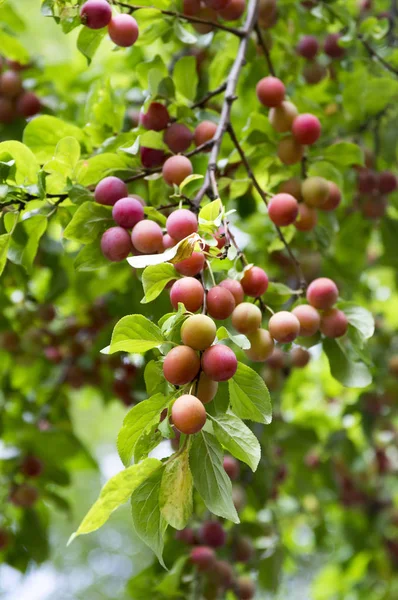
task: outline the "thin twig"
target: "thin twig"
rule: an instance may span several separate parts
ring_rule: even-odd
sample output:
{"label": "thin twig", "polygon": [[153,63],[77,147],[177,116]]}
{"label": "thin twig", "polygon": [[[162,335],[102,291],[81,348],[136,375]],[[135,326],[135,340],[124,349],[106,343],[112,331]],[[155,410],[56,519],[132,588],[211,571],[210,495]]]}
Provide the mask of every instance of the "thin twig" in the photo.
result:
{"label": "thin twig", "polygon": [[376,52],[376,51],[362,35],[358,35],[357,37],[364,47],[370,56],[375,59],[386,69],[398,76],[398,69],[395,68]]}
{"label": "thin twig", "polygon": [[263,51],[268,67],[270,74],[275,77],[276,76],[276,72],[273,65],[270,54],[270,52],[262,35],[262,33],[260,27],[257,22],[254,28],[254,30],[256,34],[258,42],[260,45]]}
{"label": "thin twig", "polygon": [[204,106],[210,99],[217,95],[218,95],[224,91],[225,91],[227,83],[225,82],[219,86],[212,91],[209,92],[203,96],[200,100],[196,102],[191,105],[191,109],[193,109]]}

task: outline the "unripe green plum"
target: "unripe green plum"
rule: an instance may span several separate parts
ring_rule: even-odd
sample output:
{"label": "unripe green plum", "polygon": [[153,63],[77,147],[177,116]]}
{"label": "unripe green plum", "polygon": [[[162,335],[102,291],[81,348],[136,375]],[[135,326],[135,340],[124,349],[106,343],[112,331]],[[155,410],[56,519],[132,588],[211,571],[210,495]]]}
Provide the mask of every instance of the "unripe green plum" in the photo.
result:
{"label": "unripe green plum", "polygon": [[304,154],[304,150],[303,146],[298,143],[293,136],[289,135],[289,136],[282,138],[279,142],[277,149],[277,155],[281,162],[286,165],[290,165],[298,163],[302,158]]}
{"label": "unripe green plum", "polygon": [[331,308],[323,313],[321,317],[321,321],[320,328],[321,332],[327,337],[331,338],[335,338],[342,337],[347,332],[348,326],[348,320],[344,312],[340,310],[335,308]]}
{"label": "unripe green plum", "polygon": [[275,131],[279,133],[284,133],[290,131],[292,127],[293,123],[295,119],[298,115],[298,111],[295,105],[288,101],[284,101],[276,107],[270,109],[269,114],[269,121]]}
{"label": "unripe green plum", "polygon": [[199,432],[205,424],[206,420],[206,411],[202,402],[196,397],[190,394],[184,394],[178,398],[173,404],[171,414],[173,425],[182,433],[189,435]]}
{"label": "unripe green plum", "polygon": [[121,13],[113,16],[108,26],[108,33],[110,38],[117,46],[124,47],[130,47],[137,41],[139,34],[139,30],[137,22],[130,14]]}
{"label": "unripe green plum", "polygon": [[175,269],[182,275],[192,277],[199,274],[203,270],[205,263],[205,258],[202,252],[193,252],[191,256],[179,262],[174,264]]}
{"label": "unripe green plum", "polygon": [[322,177],[314,176],[315,177],[310,177],[305,180],[302,185],[302,195],[305,203],[310,206],[319,208],[327,202],[329,195],[330,190],[328,181]]}
{"label": "unripe green plum", "polygon": [[232,323],[234,327],[238,332],[246,335],[254,332],[261,327],[262,317],[261,309],[253,304],[248,302],[243,302],[235,308],[232,314]]}
{"label": "unripe green plum", "polygon": [[300,323],[295,315],[287,311],[280,311],[271,316],[269,323],[269,331],[272,337],[277,341],[281,343],[287,343],[291,342],[299,335],[300,327]]}
{"label": "unripe green plum", "polygon": [[166,226],[167,232],[175,241],[180,241],[191,234],[197,232],[198,228],[198,221],[196,215],[187,209],[178,209],[170,214],[167,219]]}
{"label": "unripe green plum", "polygon": [[186,178],[192,174],[193,170],[192,165],[189,159],[184,156],[178,155],[170,157],[166,160],[163,166],[162,170],[162,174],[165,181],[169,186],[174,184],[179,186]]}
{"label": "unripe green plum", "polygon": [[254,266],[245,270],[241,283],[243,289],[246,295],[257,298],[263,295],[266,291],[268,287],[268,277],[264,270],[256,266]]}
{"label": "unripe green plum", "polygon": [[218,390],[218,383],[212,380],[202,371],[200,375],[196,392],[196,396],[200,399],[203,404],[207,404],[213,400]]}
{"label": "unripe green plum", "polygon": [[196,312],[203,305],[204,295],[204,291],[203,287],[199,281],[191,277],[184,277],[184,278],[176,281],[173,285],[170,291],[170,299],[175,311],[178,307],[178,303],[183,303],[186,309],[190,312]]}
{"label": "unripe green plum", "polygon": [[[166,356],[163,365],[163,372],[167,381],[172,384],[178,386],[184,385],[192,381],[198,373],[200,368],[200,359],[194,350],[188,346],[175,346]],[[176,423],[174,424],[178,427]]]}
{"label": "unripe green plum", "polygon": [[197,147],[213,139],[217,129],[217,124],[211,121],[202,121],[196,128],[194,132],[194,142]]}
{"label": "unripe green plum", "polygon": [[225,279],[218,285],[229,290],[233,296],[235,300],[235,304],[237,305],[243,302],[244,296],[244,292],[242,287],[240,283],[236,280],[230,279]]}
{"label": "unripe green plum", "polygon": [[290,354],[293,367],[298,368],[304,368],[310,362],[311,356],[309,352],[305,348],[297,347],[292,349]]}
{"label": "unripe green plum", "polygon": [[228,289],[220,286],[215,286],[208,291],[207,296],[207,310],[209,315],[214,318],[220,320],[227,319],[232,313],[235,307],[235,301],[234,297]]}
{"label": "unripe green plum", "polygon": [[206,375],[211,379],[218,382],[222,381],[226,381],[233,377],[236,372],[238,366],[236,357],[233,351],[228,347],[222,344],[218,344],[206,349],[202,357],[202,368]]}
{"label": "unripe green plum", "polygon": [[272,76],[269,76],[262,79],[257,83],[256,90],[257,97],[261,104],[265,106],[270,108],[275,107],[279,105],[283,102],[285,95],[285,87],[282,81],[277,78]]}
{"label": "unripe green plum", "polygon": [[283,193],[279,193],[271,198],[268,207],[268,213],[271,220],[276,226],[280,227],[287,226],[295,222],[298,215],[299,209],[298,203],[295,197],[289,194]]}
{"label": "unripe green plum", "polygon": [[313,230],[317,224],[318,220],[318,216],[315,208],[311,207],[304,203],[298,204],[298,216],[294,224],[294,225],[297,230],[305,232]]}
{"label": "unripe green plum", "polygon": [[330,278],[318,278],[311,282],[307,289],[306,296],[308,302],[315,308],[321,310],[325,310],[331,308],[337,301],[339,292],[335,283]]}
{"label": "unripe green plum", "polygon": [[133,228],[131,236],[131,240],[135,249],[144,254],[153,254],[159,252],[163,252],[163,232],[159,225],[154,221],[147,219],[138,222]]}
{"label": "unripe green plum", "polygon": [[318,332],[320,325],[320,320],[321,320],[319,312],[311,305],[299,305],[292,310],[292,314],[299,320],[300,324],[300,330],[299,335],[305,337],[310,337],[314,335]]}
{"label": "unripe green plum", "polygon": [[209,317],[205,315],[198,315],[191,315],[183,324],[181,328],[181,338],[184,344],[191,347],[195,350],[202,351],[209,347],[214,342],[216,335],[216,326],[213,320]]}
{"label": "unripe green plum", "polygon": [[172,123],[166,130],[164,136],[164,140],[166,144],[173,153],[177,154],[181,152],[185,152],[191,144],[193,139],[193,135],[189,128],[186,125],[178,123]]}
{"label": "unripe green plum", "polygon": [[251,344],[250,349],[244,350],[249,359],[255,362],[263,362],[267,360],[271,355],[273,351],[274,347],[274,342],[270,334],[267,330],[263,329],[259,329],[252,333],[248,334],[247,336]]}

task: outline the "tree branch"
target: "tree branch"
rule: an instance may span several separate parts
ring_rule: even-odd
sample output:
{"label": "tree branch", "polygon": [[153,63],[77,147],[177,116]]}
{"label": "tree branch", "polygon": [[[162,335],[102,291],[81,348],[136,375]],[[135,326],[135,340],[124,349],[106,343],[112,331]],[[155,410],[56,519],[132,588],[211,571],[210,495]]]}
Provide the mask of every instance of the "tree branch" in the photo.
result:
{"label": "tree branch", "polygon": [[378,61],[383,67],[398,76],[398,69],[395,68],[376,52],[376,51],[362,35],[358,35],[358,38],[370,56]]}
{"label": "tree branch", "polygon": [[191,109],[195,109],[196,108],[201,107],[207,103],[210,99],[219,94],[225,91],[227,83],[225,82],[219,86],[214,90],[209,92],[205,95],[198,101],[191,105]]}
{"label": "tree branch", "polygon": [[276,72],[273,65],[270,54],[270,52],[262,35],[262,33],[259,25],[257,22],[254,28],[258,42],[260,45],[263,51],[268,67],[270,74],[275,77],[276,76]]}

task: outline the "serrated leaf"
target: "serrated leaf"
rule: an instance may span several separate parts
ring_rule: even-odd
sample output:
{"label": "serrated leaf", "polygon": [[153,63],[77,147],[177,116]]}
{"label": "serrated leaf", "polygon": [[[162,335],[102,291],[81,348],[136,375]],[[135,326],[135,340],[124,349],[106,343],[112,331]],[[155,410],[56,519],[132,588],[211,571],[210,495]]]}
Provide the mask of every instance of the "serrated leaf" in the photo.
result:
{"label": "serrated leaf", "polygon": [[231,454],[238,459],[246,463],[254,471],[256,470],[261,456],[261,450],[259,442],[252,432],[245,424],[242,420],[229,410],[225,413],[216,415],[211,417],[214,432],[221,445]]}
{"label": "serrated leaf", "polygon": [[171,460],[165,467],[161,483],[159,501],[161,514],[170,525],[178,530],[183,529],[187,524],[192,514],[193,508],[193,499],[192,495],[193,485],[192,476],[189,465],[189,452],[187,447],[182,453]]}
{"label": "serrated leaf", "polygon": [[151,321],[142,315],[136,314],[123,317],[116,325],[113,331],[109,352],[111,354],[118,351],[123,351],[131,353],[144,353],[153,348],[158,347],[165,341],[159,328]]}
{"label": "serrated leaf", "polygon": [[262,378],[251,368],[239,362],[237,370],[233,378],[229,380],[229,386],[230,400],[233,412],[242,419],[247,419],[261,423],[269,424],[272,419],[272,411],[270,397],[268,390]]}
{"label": "serrated leaf", "polygon": [[155,265],[146,267],[142,275],[142,282],[145,296],[140,302],[144,304],[152,301],[159,296],[169,282],[180,277],[172,264],[166,263],[159,265]]}

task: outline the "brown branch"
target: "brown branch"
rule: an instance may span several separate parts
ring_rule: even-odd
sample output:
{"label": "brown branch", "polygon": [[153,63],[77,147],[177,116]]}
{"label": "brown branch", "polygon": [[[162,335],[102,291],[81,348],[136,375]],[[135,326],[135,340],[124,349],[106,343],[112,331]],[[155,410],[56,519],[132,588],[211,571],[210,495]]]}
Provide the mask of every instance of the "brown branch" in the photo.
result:
{"label": "brown branch", "polygon": [[204,106],[210,99],[219,94],[225,91],[227,83],[225,82],[212,91],[209,92],[205,95],[198,101],[191,105],[191,109],[193,109]]}
{"label": "brown branch", "polygon": [[270,52],[262,35],[262,32],[257,22],[254,28],[254,29],[257,39],[263,51],[268,67],[270,74],[275,77],[276,76],[276,72],[273,65],[270,54]]}
{"label": "brown branch", "polygon": [[376,52],[376,51],[362,35],[358,35],[358,38],[370,56],[376,60],[386,69],[398,76],[398,69],[395,68]]}

